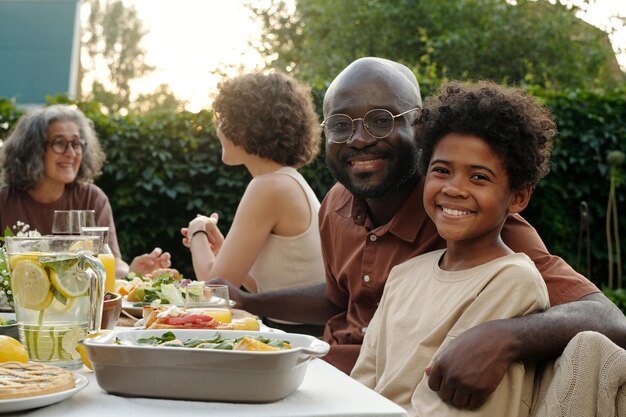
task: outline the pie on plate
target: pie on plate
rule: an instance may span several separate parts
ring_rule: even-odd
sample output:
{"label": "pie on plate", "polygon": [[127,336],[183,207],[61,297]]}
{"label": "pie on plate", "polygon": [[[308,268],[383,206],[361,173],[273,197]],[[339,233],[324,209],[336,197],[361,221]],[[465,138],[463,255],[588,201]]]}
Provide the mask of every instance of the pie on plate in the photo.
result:
{"label": "pie on plate", "polygon": [[74,374],[76,387],[71,389],[54,393],[27,397],[0,400],[0,414],[10,413],[42,407],[58,403],[72,397],[87,386],[89,382],[86,376],[79,374]]}
{"label": "pie on plate", "polygon": [[4,362],[0,364],[0,400],[12,399],[44,395],[68,390],[75,388],[76,384],[74,373],[58,367],[37,363]]}

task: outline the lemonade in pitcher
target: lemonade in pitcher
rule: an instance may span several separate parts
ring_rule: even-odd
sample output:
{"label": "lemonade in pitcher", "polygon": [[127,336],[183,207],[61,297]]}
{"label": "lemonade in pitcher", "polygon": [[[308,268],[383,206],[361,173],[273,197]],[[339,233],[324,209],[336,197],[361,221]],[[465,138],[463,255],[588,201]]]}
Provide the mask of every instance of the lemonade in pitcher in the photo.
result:
{"label": "lemonade in pitcher", "polygon": [[100,259],[91,255],[94,244],[98,238],[89,236],[44,236],[35,238],[6,238],[7,249],[16,316],[21,343],[26,347],[30,361],[44,362],[69,369],[78,369],[83,366],[80,356],[76,350],[77,342],[89,332],[99,330],[104,292],[104,269]]}

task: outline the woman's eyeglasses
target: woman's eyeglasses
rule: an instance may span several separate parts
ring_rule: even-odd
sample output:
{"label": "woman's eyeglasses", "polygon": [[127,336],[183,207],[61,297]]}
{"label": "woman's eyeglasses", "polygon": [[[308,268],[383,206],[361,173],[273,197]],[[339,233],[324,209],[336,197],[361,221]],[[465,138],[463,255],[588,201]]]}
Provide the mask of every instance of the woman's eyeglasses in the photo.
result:
{"label": "woman's eyeglasses", "polygon": [[81,140],[75,141],[68,141],[59,138],[57,139],[50,140],[46,142],[52,149],[54,153],[61,155],[67,152],[69,146],[71,146],[74,152],[78,155],[82,154],[86,145],[85,141]]}

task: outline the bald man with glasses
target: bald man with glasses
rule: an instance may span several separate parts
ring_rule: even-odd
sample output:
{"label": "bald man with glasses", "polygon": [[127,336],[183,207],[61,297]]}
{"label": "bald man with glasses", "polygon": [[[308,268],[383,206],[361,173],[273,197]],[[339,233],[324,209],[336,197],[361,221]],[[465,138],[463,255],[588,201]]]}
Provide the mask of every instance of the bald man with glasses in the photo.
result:
{"label": "bald man with glasses", "polygon": [[[243,294],[233,287],[231,297],[244,309],[260,315],[308,323],[326,325],[323,338],[332,348],[324,359],[349,374],[357,358],[369,323],[381,298],[385,283],[392,267],[420,254],[445,247],[445,243],[427,216],[422,203],[423,179],[418,173],[419,147],[414,138],[416,120],[422,104],[418,82],[409,67],[385,59],[368,57],[356,60],[341,72],[329,86],[324,101],[324,127],[327,166],[338,182],[325,197],[319,213],[319,224],[326,275],[326,284],[289,291],[279,291],[260,294]],[[519,359],[549,360],[559,355],[572,337],[582,330],[598,330],[622,346],[626,346],[626,321],[617,308],[604,297],[595,286],[559,258],[550,254],[534,229],[519,214],[508,217],[502,232],[503,241],[514,251],[526,253],[535,263],[546,283],[552,308],[543,313],[512,319],[485,323],[464,333],[451,343],[434,362],[429,379],[430,385],[444,401],[450,401],[457,389],[483,401],[497,386],[511,363]]]}

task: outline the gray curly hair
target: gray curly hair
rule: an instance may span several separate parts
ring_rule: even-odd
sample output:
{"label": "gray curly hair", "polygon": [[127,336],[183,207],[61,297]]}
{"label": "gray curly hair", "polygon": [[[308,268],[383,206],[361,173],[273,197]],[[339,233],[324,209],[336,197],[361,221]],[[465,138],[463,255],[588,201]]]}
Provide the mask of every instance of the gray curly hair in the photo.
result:
{"label": "gray curly hair", "polygon": [[20,118],[16,125],[0,148],[0,163],[4,183],[10,187],[25,190],[31,189],[43,179],[44,173],[44,156],[46,151],[47,133],[49,127],[52,123],[70,121],[76,124],[79,130],[80,138],[86,144],[83,152],[80,167],[74,182],[90,183],[100,175],[105,158],[91,121],[77,108],[67,105],[56,104],[30,112]]}

